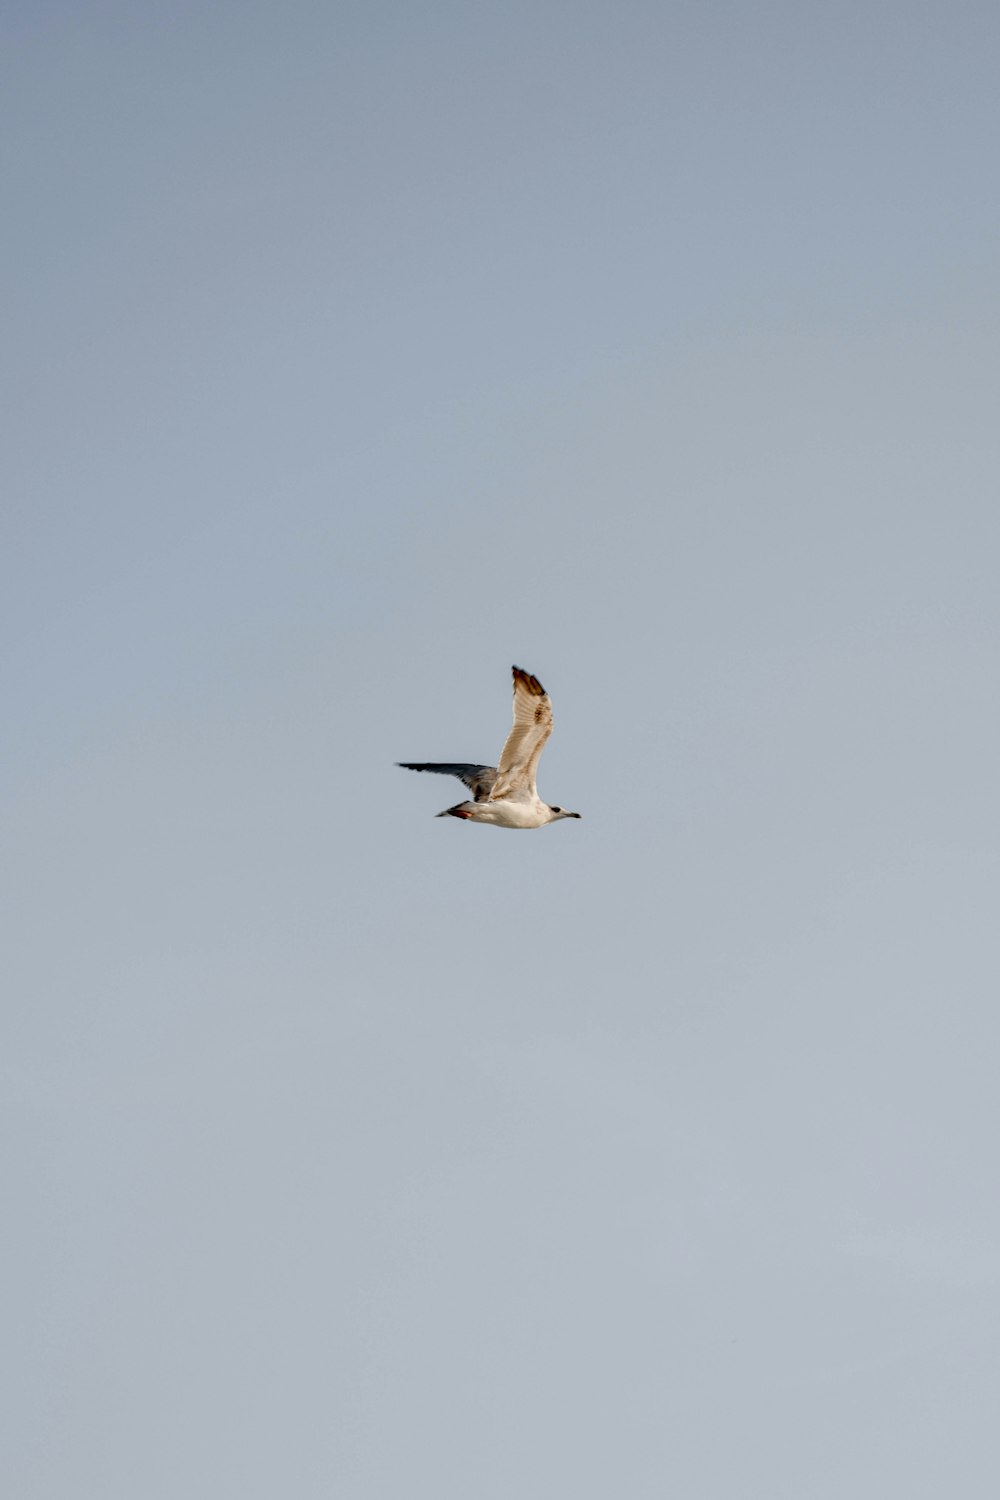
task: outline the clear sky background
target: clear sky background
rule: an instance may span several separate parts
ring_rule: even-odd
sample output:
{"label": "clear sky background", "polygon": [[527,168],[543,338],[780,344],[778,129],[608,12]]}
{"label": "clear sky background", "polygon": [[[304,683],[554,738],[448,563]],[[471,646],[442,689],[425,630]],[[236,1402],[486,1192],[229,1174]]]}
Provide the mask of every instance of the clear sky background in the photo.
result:
{"label": "clear sky background", "polygon": [[[5,678],[3,973],[5,1493],[20,1500],[387,1500],[942,1500],[993,1500],[1000,1488],[998,594],[1000,10],[992,3],[501,3],[33,4],[2,7],[5,304],[2,595]],[[557,728],[541,762],[541,796],[585,815],[527,835],[433,820],[462,787],[394,769],[396,759],[495,759],[509,725],[511,662],[536,672],[553,696]]]}

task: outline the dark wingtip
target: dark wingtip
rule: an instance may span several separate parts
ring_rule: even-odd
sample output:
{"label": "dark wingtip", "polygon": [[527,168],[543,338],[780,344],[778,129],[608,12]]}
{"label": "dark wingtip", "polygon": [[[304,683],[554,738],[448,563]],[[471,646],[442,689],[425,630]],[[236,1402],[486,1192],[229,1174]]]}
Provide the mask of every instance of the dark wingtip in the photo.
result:
{"label": "dark wingtip", "polygon": [[514,678],[515,688],[519,680],[532,693],[537,696],[545,696],[545,690],[538,678],[519,667],[513,664],[512,673]]}

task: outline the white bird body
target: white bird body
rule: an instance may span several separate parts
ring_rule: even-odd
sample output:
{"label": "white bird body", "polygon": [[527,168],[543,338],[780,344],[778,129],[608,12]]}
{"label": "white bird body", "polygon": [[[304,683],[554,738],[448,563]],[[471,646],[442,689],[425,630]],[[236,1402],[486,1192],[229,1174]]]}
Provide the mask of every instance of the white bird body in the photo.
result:
{"label": "white bird body", "polygon": [[495,826],[516,829],[534,829],[563,817],[580,815],[557,812],[541,801],[536,795],[531,801],[520,801],[507,798],[480,803],[470,802],[463,803],[439,813],[439,817],[452,816]]}
{"label": "white bird body", "polygon": [[580,814],[546,804],[538,798],[536,783],[537,766],[543,748],[552,732],[553,723],[551,701],[538,679],[515,666],[513,670],[514,688],[513,725],[504,745],[497,768],[467,763],[398,763],[404,768],[457,776],[473,793],[473,800],[461,803],[438,814],[500,827],[516,829],[534,829],[565,818],[580,818]]}

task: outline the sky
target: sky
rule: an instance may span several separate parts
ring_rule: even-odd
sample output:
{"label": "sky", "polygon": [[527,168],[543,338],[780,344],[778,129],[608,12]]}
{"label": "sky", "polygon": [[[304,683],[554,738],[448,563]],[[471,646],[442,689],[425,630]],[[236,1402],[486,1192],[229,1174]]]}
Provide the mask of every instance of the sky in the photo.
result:
{"label": "sky", "polygon": [[[1000,1207],[998,1203],[998,512],[1000,13],[988,3],[561,3],[91,4],[8,2],[0,12],[5,312],[0,578],[5,704],[2,990],[3,1490],[24,1500],[382,1499],[603,1500],[992,1500],[1000,1483]],[[509,726],[512,662],[542,679],[556,712],[538,790],[584,817],[525,834],[433,819],[462,787],[395,769],[396,760],[495,760]]]}

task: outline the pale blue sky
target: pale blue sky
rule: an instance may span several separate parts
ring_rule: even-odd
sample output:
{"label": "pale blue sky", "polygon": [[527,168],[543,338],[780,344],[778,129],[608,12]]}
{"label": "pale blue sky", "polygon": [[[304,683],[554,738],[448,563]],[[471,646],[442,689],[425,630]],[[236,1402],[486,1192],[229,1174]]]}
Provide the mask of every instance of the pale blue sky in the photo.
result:
{"label": "pale blue sky", "polygon": [[[993,1500],[1000,1482],[1000,1213],[997,1204],[998,790],[999,12],[987,4],[89,5],[4,6],[0,94],[6,208],[2,596],[7,714],[2,1066],[7,1234],[4,1491],[21,1499],[432,1499]],[[433,819],[462,789],[394,769],[396,759],[495,758],[509,724],[509,667],[537,672],[555,701],[539,791],[585,819],[521,835]]]}

